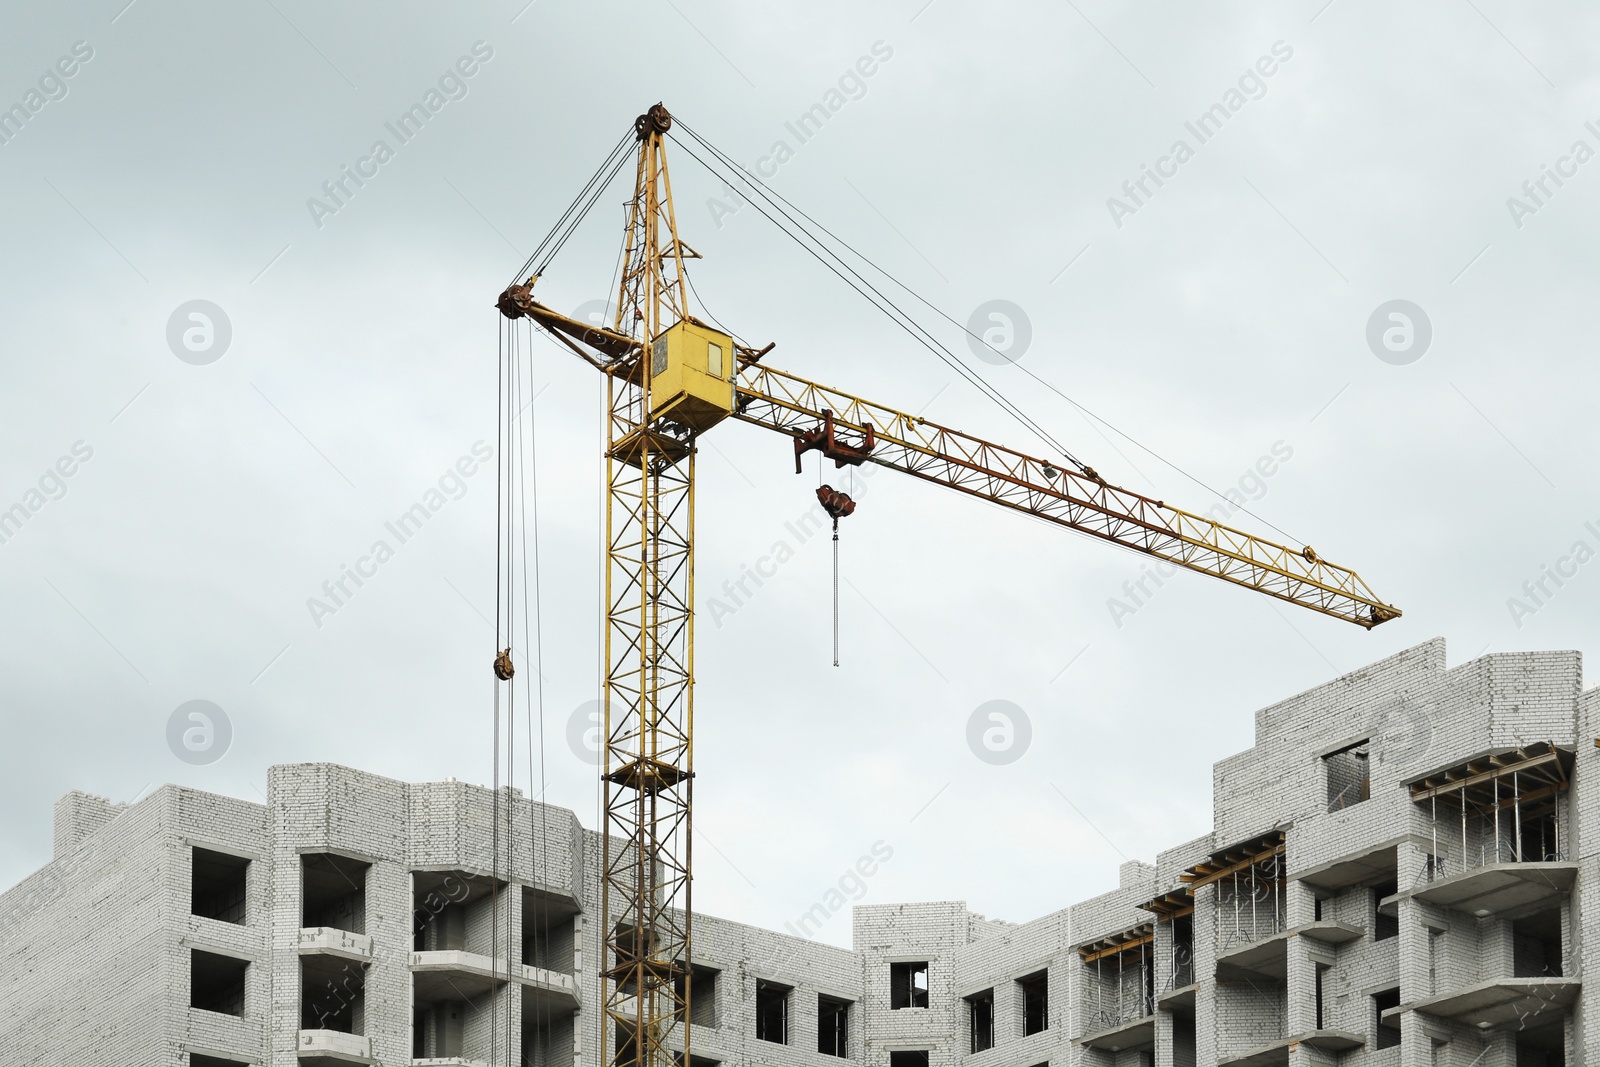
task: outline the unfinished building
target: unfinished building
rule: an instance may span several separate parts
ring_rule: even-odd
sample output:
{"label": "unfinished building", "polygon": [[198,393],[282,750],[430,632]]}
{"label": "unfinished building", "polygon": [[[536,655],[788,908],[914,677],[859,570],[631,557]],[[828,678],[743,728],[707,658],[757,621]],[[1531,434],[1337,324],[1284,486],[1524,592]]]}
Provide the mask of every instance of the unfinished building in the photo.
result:
{"label": "unfinished building", "polygon": [[[1600,1012],[1583,993],[1588,943],[1600,945],[1597,854],[1584,832],[1600,815],[1588,778],[1600,767],[1600,690],[1583,693],[1580,656],[1565,652],[1492,655],[1447,669],[1443,641],[1429,642],[1256,713],[1256,746],[1214,766],[1214,829],[1145,863],[1124,863],[1116,890],[1023,924],[984,919],[957,902],[856,906],[851,950],[699,914],[692,957],[693,1065],[983,1067],[1345,1064],[1351,1067],[1542,1067],[1600,1061]],[[8,1065],[207,1067],[373,1064],[599,1067],[598,839],[568,811],[504,794],[513,818],[512,858],[495,863],[493,791],[454,782],[408,784],[328,764],[272,767],[265,805],[169,786],[127,807],[75,792],[56,805],[54,860],[0,898],[0,1048]]]}

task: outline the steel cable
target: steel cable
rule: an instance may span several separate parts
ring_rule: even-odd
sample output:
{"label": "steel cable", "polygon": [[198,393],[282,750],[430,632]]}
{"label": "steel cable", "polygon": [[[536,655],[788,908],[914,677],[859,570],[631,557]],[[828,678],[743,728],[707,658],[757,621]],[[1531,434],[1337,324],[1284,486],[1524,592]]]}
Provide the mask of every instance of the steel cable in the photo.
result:
{"label": "steel cable", "polygon": [[[835,241],[866,265],[950,324],[958,328],[968,337],[1005,359],[1005,354],[895,277],[728,156],[679,119],[675,124],[731,169],[735,170],[744,182],[754,188],[778,210],[783,211],[772,199],[780,202]],[[1201,488],[1293,541],[1305,543],[1243,505],[1230,500],[1221,492],[1120,429],[1020,363],[1007,359],[1009,363],[1086,416]],[[1063,454],[1082,470],[1084,466],[1062,448]],[[1015,410],[1015,404],[1001,399],[1002,406]],[[1050,437],[1044,437],[1046,441],[1059,447]]]}

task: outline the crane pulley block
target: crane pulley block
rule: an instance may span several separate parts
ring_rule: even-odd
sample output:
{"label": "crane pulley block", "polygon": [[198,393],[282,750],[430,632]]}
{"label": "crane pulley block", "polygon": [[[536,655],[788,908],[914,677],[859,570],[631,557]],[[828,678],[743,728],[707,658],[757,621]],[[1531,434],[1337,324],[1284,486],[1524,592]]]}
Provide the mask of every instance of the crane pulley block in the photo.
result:
{"label": "crane pulley block", "polygon": [[642,142],[648,140],[653,136],[658,138],[672,128],[672,116],[659,100],[635,120],[635,130],[638,140]]}
{"label": "crane pulley block", "polygon": [[513,662],[510,655],[510,648],[506,648],[497,654],[493,662],[493,670],[496,677],[502,681],[509,681],[514,677],[515,671]]}
{"label": "crane pulley block", "polygon": [[824,457],[833,460],[837,469],[847,465],[856,466],[869,459],[876,445],[876,435],[873,425],[868,423],[862,428],[860,444],[850,444],[837,437],[837,427],[833,411],[825,408],[822,412],[824,425],[811,430],[797,432],[794,437],[796,473],[802,473],[802,458],[805,452],[815,450],[821,451]]}

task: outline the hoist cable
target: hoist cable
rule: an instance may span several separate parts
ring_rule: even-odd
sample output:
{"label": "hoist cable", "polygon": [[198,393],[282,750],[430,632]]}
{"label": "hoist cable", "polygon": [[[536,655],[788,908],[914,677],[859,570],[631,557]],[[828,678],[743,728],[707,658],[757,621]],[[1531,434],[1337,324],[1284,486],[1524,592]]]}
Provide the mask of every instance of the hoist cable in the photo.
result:
{"label": "hoist cable", "polygon": [[[527,486],[518,481],[518,504],[516,518],[519,528],[519,537],[514,548],[520,547],[522,555],[522,617],[524,638],[523,647],[527,649],[532,640],[528,617],[527,506]],[[523,443],[525,432],[522,420],[525,413],[522,399],[526,392],[524,385],[522,351],[525,346],[531,374],[532,348],[519,344],[518,358],[514,361],[514,401],[516,414],[512,418],[517,459],[526,478],[526,454]],[[515,713],[508,714],[507,747],[508,785],[506,826],[508,871],[515,871],[515,829],[513,796],[515,751],[514,740]],[[525,671],[523,675],[524,712],[530,719],[530,746],[531,742],[531,705],[528,699],[533,680]],[[507,984],[511,982],[510,917],[508,913],[507,936]],[[512,1007],[511,998],[506,999],[507,1034],[511,1033]],[[532,769],[530,764],[529,779],[531,793]]]}
{"label": "hoist cable", "polygon": [[[962,363],[937,339],[822,241],[786,214],[780,206],[765,197],[759,186],[753,186],[756,192],[804,236],[815,244],[815,248],[775,218],[760,204],[751,199],[750,204],[787,236],[887,316],[914,339],[1038,437],[1049,447],[1080,469],[1087,469],[1070,451],[995,388]],[[714,176],[723,177],[715,167],[705,161],[680,139],[677,144]],[[735,169],[734,178],[740,178]]]}
{"label": "hoist cable", "polygon": [[495,580],[495,642],[494,651],[497,656],[501,649],[501,617],[502,511],[502,501],[504,494],[503,467],[504,401],[504,370],[507,333],[512,329],[511,321],[497,315],[499,324],[496,369],[497,377],[496,400],[496,432],[497,436],[496,455],[496,534],[495,543],[496,557]]}
{"label": "hoist cable", "polygon": [[525,262],[512,283],[519,281],[546,250],[564,228],[568,230],[587,212],[587,208],[579,209],[586,199],[590,199],[596,186],[613,166],[620,154],[624,158],[629,135],[625,134],[612,148],[544,238]]}
{"label": "hoist cable", "polygon": [[[515,593],[516,546],[518,495],[518,464],[521,457],[516,446],[517,418],[521,395],[520,378],[520,335],[514,331],[510,354],[507,427],[508,447],[507,554],[508,558],[507,619],[508,645],[516,646],[515,636],[516,616]],[[515,750],[514,743],[516,685],[514,677],[507,684],[506,760],[507,776],[503,800],[509,811],[513,790]],[[512,910],[507,907],[507,981],[510,981],[510,955],[509,922]],[[514,847],[508,836],[506,847],[508,876]],[[502,800],[500,789],[497,785],[495,813],[498,820]],[[497,846],[495,861],[497,883],[501,859]],[[509,1044],[511,1022],[508,1010],[506,1029]],[[491,1013],[498,1015],[499,1005],[491,1003]],[[492,968],[497,972],[500,963],[497,955]],[[499,841],[500,833],[497,825],[495,837]]]}
{"label": "hoist cable", "polygon": [[[687,126],[683,129],[734,174],[735,178],[746,183],[796,230],[815,245],[814,250],[753,200],[748,202],[761,214],[842,278],[834,264],[846,271],[876,296],[876,301],[852,283],[852,287],[915,339],[1051,447],[1081,469],[1085,469],[1066,447],[998,390],[961,362],[943,343],[861,274],[833,249],[786,211],[783,205],[773,199],[767,186]],[[850,250],[875,270],[903,288],[907,288],[852,248]],[[715,176],[722,177],[680,140],[680,146]],[[833,260],[830,264],[818,254],[818,250]]]}
{"label": "hoist cable", "polygon": [[[495,655],[499,655],[502,645],[501,577],[503,533],[502,502],[505,492],[500,446],[504,435],[505,395],[509,322],[502,319],[497,350],[496,372],[497,380],[496,394],[497,400],[496,423],[497,433],[496,570]],[[493,700],[492,786],[493,790],[492,828],[491,939],[492,966],[498,968],[499,916],[498,881],[499,850],[500,758],[501,686],[498,677],[494,683]],[[491,1008],[491,1050],[497,1046],[499,1013]]]}
{"label": "hoist cable", "polygon": [[839,667],[840,622],[839,613],[840,554],[838,530],[838,518],[833,520],[833,666]]}
{"label": "hoist cable", "polygon": [[[736,170],[746,183],[754,188],[778,210],[782,211],[773,198],[813,225],[873,270],[970,338],[1004,359],[1005,354],[884,269],[735,161],[679,119],[675,124],[727,166]],[[1019,362],[1007,359],[1009,363],[1082,413],[1207,492],[1293,541],[1304,542],[1238,502],[1229,499],[1221,492],[1134,438]],[[1082,465],[1063,449],[1063,453],[1082,469]],[[1008,400],[1002,405],[1015,408]]]}
{"label": "hoist cable", "polygon": [[596,185],[587,202],[553,246],[548,251],[535,270],[535,275],[542,274],[548,269],[550,263],[576,231],[577,227],[594,207],[600,198],[620,173],[629,161],[628,155],[625,153],[619,157],[609,173],[602,182]]}
{"label": "hoist cable", "polygon": [[[533,674],[525,684],[534,690],[535,700],[525,695],[525,713],[528,717],[528,779],[531,792],[535,779],[533,714],[536,707],[538,719],[538,793],[531,798],[538,808],[539,823],[536,830],[533,807],[529,812],[530,857],[535,884],[548,883],[548,813],[543,800],[547,788],[545,764],[545,732],[542,645],[543,624],[540,555],[537,454],[538,432],[534,413],[538,392],[534,387],[531,348],[529,362],[529,389],[533,398],[527,408],[528,465],[531,493],[523,493],[524,502],[532,497],[533,521],[532,525],[533,561],[531,569],[524,561],[524,617],[525,639],[528,635],[527,609],[530,602],[526,590],[526,579],[531,570],[533,577],[533,620],[538,626],[532,638]],[[541,903],[534,927],[533,942],[537,961],[541,937],[547,953],[551,944],[547,911]],[[541,1002],[538,1014],[547,1031],[552,1016],[552,1006]],[[529,527],[524,520],[524,552]],[[524,928],[532,920],[524,914]]]}
{"label": "hoist cable", "polygon": [[[596,170],[513,278],[510,284],[516,284],[526,277],[529,270],[545,251],[564,227],[568,234],[587,213],[596,197],[615,175],[614,163],[619,155],[626,159],[628,142],[633,135],[631,129],[616,143]],[[589,205],[578,210],[587,197]],[[602,181],[602,177],[610,168],[612,172]],[[548,265],[549,257],[545,258],[544,265]],[[596,189],[597,181],[601,185]]]}

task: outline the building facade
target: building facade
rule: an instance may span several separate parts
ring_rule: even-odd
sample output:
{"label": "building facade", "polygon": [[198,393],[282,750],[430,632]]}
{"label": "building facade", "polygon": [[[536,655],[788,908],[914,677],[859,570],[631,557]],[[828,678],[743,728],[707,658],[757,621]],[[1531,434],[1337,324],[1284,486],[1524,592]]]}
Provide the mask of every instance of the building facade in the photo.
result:
{"label": "building facade", "polygon": [[[1543,1067],[1600,1062],[1600,1009],[1583,991],[1588,944],[1598,944],[1600,820],[1600,690],[1584,691],[1576,652],[1498,654],[1449,669],[1442,641],[1429,642],[1256,713],[1256,746],[1214,766],[1214,830],[1143,863],[1124,863],[1116,890],[1023,924],[983,919],[958,902],[856,906],[850,950],[704,915],[695,916],[692,1066],[834,1067],[841,1058],[869,1067],[1166,1067],[1343,1064],[1353,1067]],[[88,1067],[330,1067],[345,1064],[600,1067],[599,838],[566,810],[456,782],[408,784],[328,764],[272,767],[265,805],[169,786],[125,807],[75,791],[56,804],[54,860],[0,897],[0,1064]]]}

